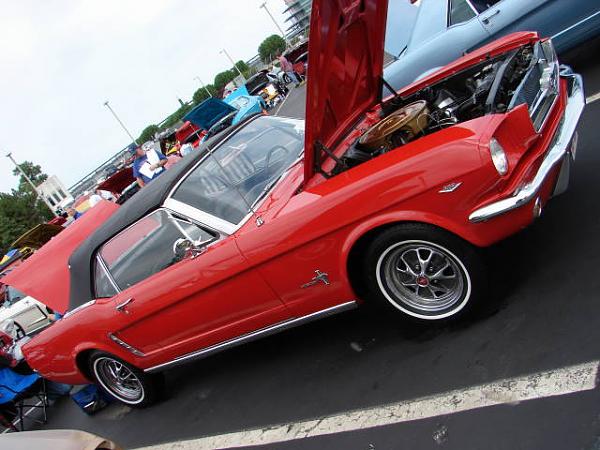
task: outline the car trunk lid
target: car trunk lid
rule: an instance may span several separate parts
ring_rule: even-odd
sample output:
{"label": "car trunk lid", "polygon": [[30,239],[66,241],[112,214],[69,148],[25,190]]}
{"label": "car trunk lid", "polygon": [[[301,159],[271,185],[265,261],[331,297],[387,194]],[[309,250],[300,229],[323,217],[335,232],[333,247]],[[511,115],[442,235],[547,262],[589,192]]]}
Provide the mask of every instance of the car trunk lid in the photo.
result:
{"label": "car trunk lid", "polygon": [[69,307],[70,276],[68,260],[75,249],[110,216],[117,210],[118,205],[108,201],[101,201],[94,207],[43,246],[28,259],[2,279],[2,283],[12,286],[57,311],[64,313]]}

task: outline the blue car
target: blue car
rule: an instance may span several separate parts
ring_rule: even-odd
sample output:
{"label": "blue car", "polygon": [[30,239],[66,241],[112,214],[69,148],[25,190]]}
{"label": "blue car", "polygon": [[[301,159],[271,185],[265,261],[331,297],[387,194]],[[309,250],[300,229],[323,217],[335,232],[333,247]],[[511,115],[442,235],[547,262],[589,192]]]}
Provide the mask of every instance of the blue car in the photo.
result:
{"label": "blue car", "polygon": [[266,110],[266,105],[262,97],[249,95],[245,87],[243,85],[223,100],[215,98],[209,98],[193,109],[184,116],[183,120],[188,121],[202,129],[207,130],[207,135],[202,139],[205,140],[233,125],[254,114],[262,112]]}
{"label": "blue car", "polygon": [[403,7],[413,9],[416,14],[411,35],[406,46],[402,49],[397,49],[397,42],[391,42],[389,30],[407,28],[407,14],[395,14],[391,7],[388,16],[388,40],[386,50],[400,57],[385,69],[384,79],[397,90],[432,72],[463,55],[503,36],[518,31],[537,31],[543,37],[551,37],[557,52],[561,53],[600,33],[600,0],[421,0],[419,5],[402,4]]}

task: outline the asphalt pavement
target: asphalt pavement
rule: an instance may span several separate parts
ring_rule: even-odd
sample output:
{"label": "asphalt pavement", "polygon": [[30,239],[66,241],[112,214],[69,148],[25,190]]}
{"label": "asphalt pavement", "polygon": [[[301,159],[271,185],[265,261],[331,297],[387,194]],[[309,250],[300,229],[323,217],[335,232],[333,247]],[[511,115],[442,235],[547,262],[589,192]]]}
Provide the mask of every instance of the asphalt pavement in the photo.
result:
{"label": "asphalt pavement", "polygon": [[[86,416],[68,399],[62,399],[49,412],[48,428],[78,428],[111,438],[128,448],[139,447],[307,420],[431,396],[488,383],[600,360],[600,180],[599,129],[600,101],[589,104],[580,125],[579,148],[569,191],[548,204],[541,219],[528,229],[485,251],[492,268],[494,292],[490,294],[491,314],[450,326],[419,327],[395,324],[359,310],[304,326],[167,372],[168,398],[152,408],[139,411],[115,404],[94,416]],[[398,423],[252,448],[303,449],[510,449],[600,449],[600,388],[591,388],[580,392],[515,401],[506,400],[497,405]],[[600,65],[596,59],[600,49],[600,39],[579,48],[562,59],[583,74],[588,97],[600,91]],[[294,89],[277,114],[303,118],[305,88]]]}

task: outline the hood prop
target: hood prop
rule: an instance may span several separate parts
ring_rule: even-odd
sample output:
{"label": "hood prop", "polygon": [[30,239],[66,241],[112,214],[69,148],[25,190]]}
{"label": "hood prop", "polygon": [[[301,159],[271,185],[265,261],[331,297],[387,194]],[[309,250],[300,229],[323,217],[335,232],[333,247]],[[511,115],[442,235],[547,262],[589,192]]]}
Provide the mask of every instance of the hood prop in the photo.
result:
{"label": "hood prop", "polygon": [[346,169],[348,168],[346,163],[335,155],[331,150],[319,141],[317,140],[314,144],[314,148],[316,149],[314,163],[314,168],[315,172],[322,174],[326,178],[332,178],[333,174],[322,169],[322,165],[321,152],[325,153],[331,158],[339,165]]}

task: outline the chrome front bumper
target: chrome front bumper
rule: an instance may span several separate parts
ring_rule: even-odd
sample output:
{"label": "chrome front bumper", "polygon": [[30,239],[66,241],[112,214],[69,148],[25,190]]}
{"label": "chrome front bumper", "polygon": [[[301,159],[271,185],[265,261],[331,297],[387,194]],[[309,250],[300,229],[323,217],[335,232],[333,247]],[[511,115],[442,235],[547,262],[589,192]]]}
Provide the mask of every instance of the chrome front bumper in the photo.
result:
{"label": "chrome front bumper", "polygon": [[564,116],[552,144],[535,176],[532,181],[508,197],[485,206],[476,210],[469,216],[469,220],[474,223],[486,221],[492,218],[520,207],[528,203],[535,198],[550,173],[569,153],[573,153],[572,146],[576,144],[576,128],[585,106],[585,98],[582,77],[578,74],[573,73],[570,68],[562,65],[560,75],[568,81],[567,101]]}

